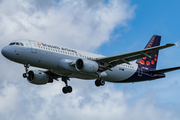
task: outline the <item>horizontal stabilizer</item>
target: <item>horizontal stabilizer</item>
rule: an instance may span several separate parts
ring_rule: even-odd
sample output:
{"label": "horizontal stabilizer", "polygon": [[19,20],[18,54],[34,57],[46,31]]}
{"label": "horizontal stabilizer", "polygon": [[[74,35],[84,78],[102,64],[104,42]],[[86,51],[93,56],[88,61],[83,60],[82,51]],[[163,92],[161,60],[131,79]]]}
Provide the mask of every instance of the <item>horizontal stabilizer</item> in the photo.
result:
{"label": "horizontal stabilizer", "polygon": [[169,68],[157,70],[149,71],[152,73],[158,74],[163,73],[169,72],[180,69],[180,67],[172,67],[174,68]]}

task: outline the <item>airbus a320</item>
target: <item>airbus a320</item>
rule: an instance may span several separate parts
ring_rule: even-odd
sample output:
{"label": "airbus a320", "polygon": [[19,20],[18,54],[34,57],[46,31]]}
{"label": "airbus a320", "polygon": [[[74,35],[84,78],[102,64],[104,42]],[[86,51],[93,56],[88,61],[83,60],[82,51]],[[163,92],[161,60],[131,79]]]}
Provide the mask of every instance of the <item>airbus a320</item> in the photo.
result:
{"label": "airbus a320", "polygon": [[[87,80],[95,80],[95,84],[97,87],[105,85],[105,81],[109,82],[120,83],[124,83],[146,81],[153,80],[165,77],[165,73],[168,72],[180,69],[180,67],[176,67],[157,70],[156,68],[158,59],[159,50],[170,47],[176,45],[177,47],[179,43],[171,44],[160,45],[161,38],[162,37],[154,34],[144,49],[132,52],[111,56],[108,57],[82,51],[60,46],[46,44],[44,43],[31,40],[19,40],[12,42],[1,50],[3,56],[10,60],[24,65],[25,69],[25,73],[23,73],[23,77],[27,79],[30,83],[38,85],[42,85],[44,84],[51,83],[55,80],[61,78],[65,85],[62,90],[64,94],[72,92],[72,87],[68,85],[68,81],[71,78],[75,78]],[[29,70],[30,65],[31,66],[37,67],[45,69],[44,71],[40,70]]]}

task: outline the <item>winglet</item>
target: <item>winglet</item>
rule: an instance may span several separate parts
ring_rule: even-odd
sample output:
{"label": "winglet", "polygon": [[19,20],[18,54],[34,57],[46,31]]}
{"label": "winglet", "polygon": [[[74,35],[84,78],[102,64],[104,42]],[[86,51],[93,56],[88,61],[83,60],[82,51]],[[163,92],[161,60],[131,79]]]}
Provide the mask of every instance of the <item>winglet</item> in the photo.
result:
{"label": "winglet", "polygon": [[180,42],[175,43],[176,46],[178,47],[178,43]]}

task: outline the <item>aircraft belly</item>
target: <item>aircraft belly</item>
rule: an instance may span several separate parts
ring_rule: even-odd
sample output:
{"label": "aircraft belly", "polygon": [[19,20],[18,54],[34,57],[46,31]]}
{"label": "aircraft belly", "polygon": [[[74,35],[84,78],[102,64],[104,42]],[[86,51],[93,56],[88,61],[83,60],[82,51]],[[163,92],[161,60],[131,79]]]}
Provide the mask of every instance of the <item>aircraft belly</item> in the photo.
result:
{"label": "aircraft belly", "polygon": [[68,76],[70,78],[76,78],[88,80],[97,79],[98,75],[97,77],[97,74],[93,73],[83,73],[78,71],[76,72],[69,71],[64,69],[60,69],[58,70],[53,70],[53,72],[60,75],[61,76]]}

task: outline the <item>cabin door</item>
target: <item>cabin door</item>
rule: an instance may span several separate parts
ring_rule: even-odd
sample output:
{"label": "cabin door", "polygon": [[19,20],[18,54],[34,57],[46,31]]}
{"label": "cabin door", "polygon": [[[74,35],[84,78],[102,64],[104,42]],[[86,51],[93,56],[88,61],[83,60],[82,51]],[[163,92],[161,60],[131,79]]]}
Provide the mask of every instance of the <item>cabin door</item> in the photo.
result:
{"label": "cabin door", "polygon": [[31,52],[33,53],[37,53],[37,47],[35,42],[30,40],[29,41],[31,45]]}

